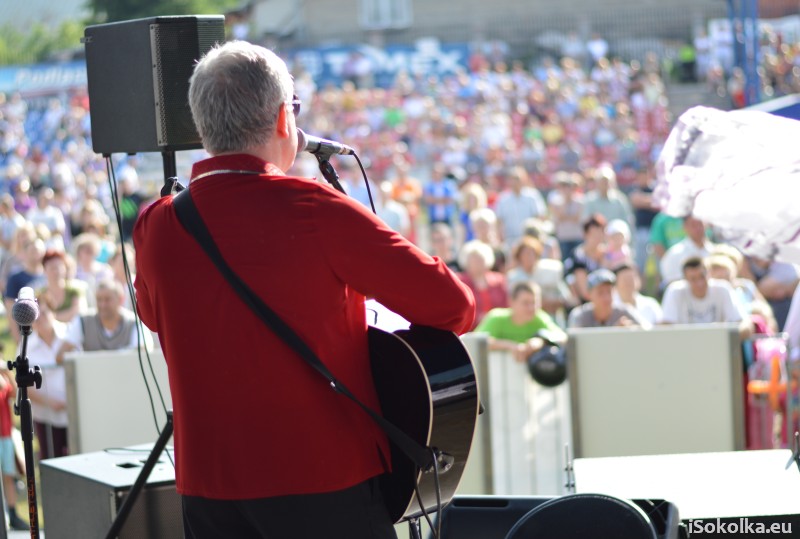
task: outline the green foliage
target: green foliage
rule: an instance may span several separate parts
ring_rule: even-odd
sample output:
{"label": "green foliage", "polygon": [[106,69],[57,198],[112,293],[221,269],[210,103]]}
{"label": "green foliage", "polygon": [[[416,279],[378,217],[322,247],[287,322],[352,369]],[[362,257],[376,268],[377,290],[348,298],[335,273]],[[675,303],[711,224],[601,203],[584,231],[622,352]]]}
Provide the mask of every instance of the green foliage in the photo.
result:
{"label": "green foliage", "polygon": [[83,34],[84,25],[76,21],[68,21],[53,29],[41,23],[36,23],[26,29],[21,29],[17,26],[7,23],[0,26],[0,65],[36,63],[47,60],[54,53],[81,47],[80,39]]}
{"label": "green foliage", "polygon": [[99,23],[120,21],[164,15],[199,15],[222,14],[241,5],[243,0],[87,0],[87,5],[92,13],[90,21],[66,21],[55,29],[39,22],[24,28],[8,23],[0,24],[0,65],[18,65],[36,63],[49,60],[55,53],[83,48],[80,41],[86,25]]}
{"label": "green foliage", "polygon": [[236,7],[241,4],[241,0],[88,0],[87,4],[93,15],[93,22],[100,23],[122,21],[155,16],[172,15],[198,15],[221,14],[225,11]]}

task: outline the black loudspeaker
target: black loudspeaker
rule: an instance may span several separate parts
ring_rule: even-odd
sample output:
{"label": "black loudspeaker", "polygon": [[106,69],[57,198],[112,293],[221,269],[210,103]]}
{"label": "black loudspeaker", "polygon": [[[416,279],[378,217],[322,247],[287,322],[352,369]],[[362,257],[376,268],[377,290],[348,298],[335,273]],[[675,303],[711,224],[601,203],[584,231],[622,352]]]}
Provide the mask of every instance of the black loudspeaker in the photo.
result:
{"label": "black loudspeaker", "polygon": [[[120,506],[139,474],[148,456],[151,445],[137,451],[97,452],[44,460],[40,463],[42,512],[47,539],[103,538],[109,530]],[[181,500],[175,488],[174,468],[163,454],[151,473],[145,486],[140,493],[119,535],[119,539],[157,538],[162,539],[183,539]]]}
{"label": "black loudspeaker", "polygon": [[553,499],[533,509],[520,519],[509,532],[505,539],[593,539],[597,538],[658,539],[655,529],[647,515],[634,503],[609,496],[592,494],[576,494]]}
{"label": "black loudspeaker", "polygon": [[217,43],[224,42],[224,16],[180,16],[158,17],[90,26],[85,29],[84,38],[90,107],[93,150],[101,154],[174,151],[201,148],[201,142],[192,119],[188,101],[189,81],[196,61]]}
{"label": "black loudspeaker", "polygon": [[578,494],[565,496],[456,496],[441,513],[442,539],[598,539],[623,537],[633,539],[640,539],[638,534],[609,535],[603,533],[602,525],[630,524],[630,528],[641,531],[644,537],[662,539],[679,539],[681,525],[677,509],[674,504],[661,500],[623,500],[601,495]]}

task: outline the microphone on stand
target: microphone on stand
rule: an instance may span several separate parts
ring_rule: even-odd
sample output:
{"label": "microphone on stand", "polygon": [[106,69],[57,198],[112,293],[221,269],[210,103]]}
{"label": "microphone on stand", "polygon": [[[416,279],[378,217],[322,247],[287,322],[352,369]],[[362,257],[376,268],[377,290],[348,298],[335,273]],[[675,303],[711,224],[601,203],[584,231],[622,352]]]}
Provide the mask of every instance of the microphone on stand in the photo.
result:
{"label": "microphone on stand", "polygon": [[296,152],[306,151],[320,157],[328,157],[332,155],[351,155],[355,154],[354,149],[344,144],[334,141],[307,134],[297,127],[298,143]]}
{"label": "microphone on stand", "polygon": [[27,337],[30,333],[33,322],[38,319],[40,313],[38,304],[35,299],[34,290],[30,287],[23,287],[20,291],[16,300],[12,308],[12,318],[18,325],[23,336]]}
{"label": "microphone on stand", "polygon": [[35,299],[34,290],[30,287],[22,287],[12,308],[12,319],[18,324],[22,338],[20,352],[15,361],[8,361],[9,370],[16,370],[17,395],[14,410],[16,415],[20,416],[20,429],[22,437],[25,459],[31,539],[39,539],[39,519],[37,506],[36,485],[34,469],[33,444],[33,421],[31,403],[28,394],[28,387],[41,388],[42,382],[41,368],[37,366],[31,368],[27,356],[28,338],[32,331],[31,326],[38,318],[40,313],[38,304]]}

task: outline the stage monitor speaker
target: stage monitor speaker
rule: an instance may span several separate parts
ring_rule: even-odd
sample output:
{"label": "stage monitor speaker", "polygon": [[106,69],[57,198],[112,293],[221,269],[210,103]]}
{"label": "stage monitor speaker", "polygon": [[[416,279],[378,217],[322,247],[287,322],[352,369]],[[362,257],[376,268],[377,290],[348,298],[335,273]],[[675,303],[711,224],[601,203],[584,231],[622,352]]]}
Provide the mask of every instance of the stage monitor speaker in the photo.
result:
{"label": "stage monitor speaker", "polygon": [[201,143],[192,118],[188,100],[189,81],[196,61],[217,43],[224,42],[224,16],[179,16],[157,17],[90,26],[85,29],[83,41],[85,47],[93,149],[100,154],[174,151],[201,148]]}
{"label": "stage monitor speaker", "polygon": [[[569,524],[576,522],[600,522],[603,515],[597,516],[611,506],[619,512],[642,515],[642,521],[648,521],[657,539],[678,539],[681,525],[676,506],[663,500],[636,499],[632,500],[622,500],[604,496],[595,500],[587,495],[569,495],[565,496],[457,496],[443,510],[441,516],[442,532],[441,539],[503,539],[524,537],[534,539],[573,539],[584,536],[570,534]],[[547,525],[545,532],[538,531],[531,535],[510,536],[511,532],[524,534],[539,522]],[[607,535],[592,535],[590,530],[585,538],[612,537]],[[559,526],[559,519],[563,520],[563,525]],[[609,504],[609,499],[617,502]]]}
{"label": "stage monitor speaker", "polygon": [[[152,445],[135,447],[136,451],[128,450],[89,453],[44,460],[40,464],[42,509],[47,539],[103,538],[109,530],[120,506],[139,474]],[[181,500],[175,489],[174,470],[166,455],[162,455],[151,473],[145,486],[140,493],[119,535],[119,539],[157,538],[162,539],[183,539]]]}

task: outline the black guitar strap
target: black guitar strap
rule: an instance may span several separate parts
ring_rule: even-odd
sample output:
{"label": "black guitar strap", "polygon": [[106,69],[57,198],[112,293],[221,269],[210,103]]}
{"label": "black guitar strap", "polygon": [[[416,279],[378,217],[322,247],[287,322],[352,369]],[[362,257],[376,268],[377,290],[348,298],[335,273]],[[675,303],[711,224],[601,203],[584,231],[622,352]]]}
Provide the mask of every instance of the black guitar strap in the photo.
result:
{"label": "black guitar strap", "polygon": [[276,334],[316,371],[328,381],[332,389],[350,399],[368,414],[386,433],[393,443],[409,457],[421,469],[426,470],[432,465],[433,459],[430,450],[423,447],[400,429],[360,401],[349,389],[336,379],[326,366],[292,328],[281,319],[232,269],[225,260],[215,243],[192,199],[190,189],[186,188],[173,197],[173,203],[178,217],[185,229],[193,236],[242,300],[256,315],[262,322]]}

